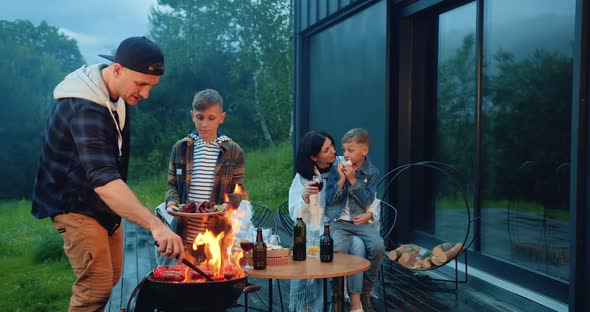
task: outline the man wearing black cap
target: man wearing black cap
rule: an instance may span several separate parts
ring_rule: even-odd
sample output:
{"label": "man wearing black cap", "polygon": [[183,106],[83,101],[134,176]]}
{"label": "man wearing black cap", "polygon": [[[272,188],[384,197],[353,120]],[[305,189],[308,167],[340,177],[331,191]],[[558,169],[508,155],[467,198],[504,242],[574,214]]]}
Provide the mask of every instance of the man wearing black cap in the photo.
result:
{"label": "man wearing black cap", "polygon": [[55,103],[49,112],[33,194],[32,214],[38,218],[51,218],[55,228],[64,240],[64,250],[77,277],[70,302],[69,311],[102,311],[108,301],[112,288],[119,280],[122,268],[123,240],[122,217],[149,230],[159,246],[158,251],[168,257],[181,259],[184,252],[182,240],[141,203],[126,184],[129,156],[130,134],[130,121],[127,104],[133,106],[143,98],[147,98],[152,87],[157,85],[164,72],[164,57],[158,45],[144,37],[131,37],[121,42],[114,57],[101,55],[113,62],[109,65],[99,64],[83,67],[69,74],[54,90]]}

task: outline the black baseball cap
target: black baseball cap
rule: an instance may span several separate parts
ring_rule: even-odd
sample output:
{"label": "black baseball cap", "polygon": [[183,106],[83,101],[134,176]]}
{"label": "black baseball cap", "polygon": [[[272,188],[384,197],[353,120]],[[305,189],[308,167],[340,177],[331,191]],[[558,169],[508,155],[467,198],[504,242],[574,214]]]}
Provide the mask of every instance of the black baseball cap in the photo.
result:
{"label": "black baseball cap", "polygon": [[155,43],[147,38],[142,36],[143,37],[131,37],[122,41],[117,49],[115,56],[103,55],[98,55],[113,62],[118,63],[127,68],[141,73],[160,76],[164,74],[165,69],[164,64],[164,56],[159,46]]}

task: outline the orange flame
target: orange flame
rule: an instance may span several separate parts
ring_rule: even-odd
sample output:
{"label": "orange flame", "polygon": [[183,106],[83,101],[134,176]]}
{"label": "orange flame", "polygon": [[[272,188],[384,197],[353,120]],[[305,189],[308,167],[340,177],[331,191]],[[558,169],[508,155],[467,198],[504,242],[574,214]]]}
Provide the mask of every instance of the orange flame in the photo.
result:
{"label": "orange flame", "polygon": [[200,233],[197,235],[193,244],[193,249],[196,251],[199,245],[205,245],[205,253],[208,260],[206,260],[206,266],[213,272],[213,276],[217,277],[219,276],[223,276],[222,267],[221,241],[225,236],[223,232],[216,236],[211,232],[207,229],[204,233]]}
{"label": "orange flame", "polygon": [[234,189],[234,193],[239,195],[244,199],[249,200],[248,196],[245,191],[243,187],[237,184],[236,185]]}
{"label": "orange flame", "polygon": [[[200,265],[211,272],[212,277],[222,279],[230,276],[234,278],[238,278],[244,276],[244,272],[240,265],[240,260],[245,256],[240,248],[235,250],[232,247],[234,243],[233,241],[234,237],[232,229],[226,232],[222,232],[217,235],[207,229],[204,233],[200,233],[196,236],[192,246],[193,251],[203,247],[206,258]],[[231,228],[239,228],[239,224],[235,227],[237,225],[233,221],[238,219],[230,216],[237,212],[234,209],[232,212],[223,214],[224,221],[233,226]]]}

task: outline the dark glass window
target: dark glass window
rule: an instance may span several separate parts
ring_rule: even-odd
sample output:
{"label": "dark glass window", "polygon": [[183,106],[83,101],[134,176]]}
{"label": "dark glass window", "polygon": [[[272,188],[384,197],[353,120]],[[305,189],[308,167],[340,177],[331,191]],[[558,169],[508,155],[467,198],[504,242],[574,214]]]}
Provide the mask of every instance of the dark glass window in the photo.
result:
{"label": "dark glass window", "polygon": [[335,137],[337,151],[341,154],[341,136],[351,128],[362,127],[368,130],[371,138],[369,157],[372,162],[383,173],[386,167],[384,158],[386,142],[385,135],[385,93],[383,88],[385,84],[386,20],[386,1],[380,1],[360,13],[337,24],[309,38],[309,76],[305,78],[309,89],[309,115],[308,120],[310,129],[321,129]]}
{"label": "dark glass window", "polygon": [[[439,15],[437,93],[435,127],[433,145],[433,160],[446,163],[456,168],[468,181],[472,181],[475,149],[476,62],[475,53],[476,11],[475,3],[471,3]],[[468,221],[462,190],[446,176],[431,170],[430,175],[435,182],[433,186],[433,193],[435,209],[434,226],[425,224],[428,228],[428,232],[435,234],[437,238],[449,242],[463,242],[467,231]],[[465,194],[472,208],[472,192],[468,187]]]}
{"label": "dark glass window", "polygon": [[482,226],[481,241],[482,253],[568,281],[569,241],[568,223],[569,217],[569,180],[571,99],[575,0],[531,0],[523,1],[501,0],[485,1],[484,22],[484,76],[482,114],[482,193],[481,204]]}
{"label": "dark glass window", "polygon": [[[569,190],[572,74],[575,1],[535,1],[488,0],[484,6],[482,108],[481,125],[476,125],[476,6],[474,2],[439,15],[437,82],[437,95],[434,123],[433,159],[451,164],[465,174],[470,181],[474,176],[477,126],[481,129],[481,225],[480,233],[482,254],[563,280],[568,280],[569,246]],[[460,241],[465,217],[461,212],[462,204],[457,192],[445,177],[435,176],[432,194],[435,209],[433,225],[422,221],[419,227],[445,241]]]}

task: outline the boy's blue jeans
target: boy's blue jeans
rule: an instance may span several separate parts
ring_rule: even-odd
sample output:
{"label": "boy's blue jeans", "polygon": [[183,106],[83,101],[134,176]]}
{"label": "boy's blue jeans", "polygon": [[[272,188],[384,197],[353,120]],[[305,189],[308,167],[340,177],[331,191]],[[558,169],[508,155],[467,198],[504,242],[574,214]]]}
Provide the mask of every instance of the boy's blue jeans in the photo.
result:
{"label": "boy's blue jeans", "polygon": [[[334,253],[350,253],[352,246],[352,235],[357,236],[363,240],[367,251],[367,258],[371,263],[369,268],[364,274],[362,294],[370,295],[384,256],[384,241],[374,227],[370,224],[354,224],[339,220],[334,222],[330,222],[330,229],[331,235],[334,241]],[[349,290],[354,293],[353,289]]]}

